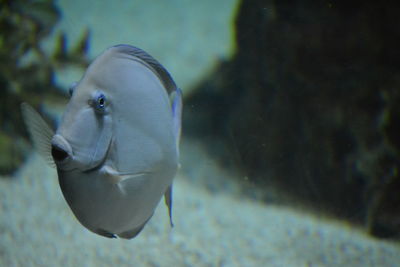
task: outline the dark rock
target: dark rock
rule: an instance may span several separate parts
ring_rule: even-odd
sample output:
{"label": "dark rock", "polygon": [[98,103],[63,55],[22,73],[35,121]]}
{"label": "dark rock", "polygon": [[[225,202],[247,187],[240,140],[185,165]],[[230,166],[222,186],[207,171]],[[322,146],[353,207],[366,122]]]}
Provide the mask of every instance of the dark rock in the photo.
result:
{"label": "dark rock", "polygon": [[[270,1],[266,0],[250,1],[243,0],[240,6],[236,22],[237,52],[232,60],[221,64],[210,78],[199,86],[186,100],[185,132],[210,141],[212,151],[225,161],[234,162],[256,185],[276,187],[313,207],[356,222],[369,222],[374,235],[393,235],[400,232],[399,222],[400,205],[388,205],[392,199],[398,199],[400,184],[398,175],[400,150],[400,110],[399,106],[400,84],[400,30],[399,7],[385,3],[362,1]],[[223,150],[215,151],[216,143]],[[391,229],[381,234],[379,229]],[[385,186],[388,182],[392,185],[390,190]],[[380,220],[382,214],[389,219]]]}

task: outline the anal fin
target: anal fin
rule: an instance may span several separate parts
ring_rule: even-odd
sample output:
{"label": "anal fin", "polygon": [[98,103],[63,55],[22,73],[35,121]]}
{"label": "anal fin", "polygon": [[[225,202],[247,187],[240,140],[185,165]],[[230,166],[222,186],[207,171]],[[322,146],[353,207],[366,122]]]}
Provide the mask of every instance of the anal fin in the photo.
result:
{"label": "anal fin", "polygon": [[151,218],[154,215],[152,214],[143,224],[131,230],[126,231],[117,235],[120,237],[126,239],[131,239],[137,236],[143,229],[146,224]]}
{"label": "anal fin", "polygon": [[99,235],[109,238],[117,238],[117,236],[116,235],[109,232],[105,230],[101,229],[96,229],[98,230],[93,231]]}
{"label": "anal fin", "polygon": [[172,183],[167,189],[164,195],[165,201],[166,206],[167,204],[169,216],[170,220],[170,224],[172,228],[174,226],[172,218]]}

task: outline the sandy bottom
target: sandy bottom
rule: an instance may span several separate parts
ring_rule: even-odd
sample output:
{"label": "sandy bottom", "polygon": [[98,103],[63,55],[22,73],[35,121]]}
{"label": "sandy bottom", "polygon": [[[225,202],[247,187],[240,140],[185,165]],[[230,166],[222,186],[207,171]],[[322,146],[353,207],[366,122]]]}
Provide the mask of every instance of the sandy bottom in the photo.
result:
{"label": "sandy bottom", "polygon": [[[375,240],[347,225],[320,219],[304,213],[297,212],[287,208],[263,204],[239,196],[235,191],[239,187],[227,177],[231,175],[209,158],[200,145],[185,142],[182,147],[183,167],[174,184],[174,202],[173,213],[175,227],[170,229],[166,206],[161,202],[154,216],[139,236],[133,240],[109,239],[93,234],[80,225],[73,215],[63,198],[57,182],[55,170],[48,167],[38,155],[34,154],[13,179],[8,178],[0,179],[0,235],[0,266],[397,266],[400,262],[400,247],[394,243]],[[213,190],[206,189],[202,180],[215,181]]]}

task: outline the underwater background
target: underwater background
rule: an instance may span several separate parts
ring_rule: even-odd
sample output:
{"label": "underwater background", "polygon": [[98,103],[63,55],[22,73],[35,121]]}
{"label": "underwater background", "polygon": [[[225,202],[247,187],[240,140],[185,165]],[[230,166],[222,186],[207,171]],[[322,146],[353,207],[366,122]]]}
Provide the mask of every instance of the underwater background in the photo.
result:
{"label": "underwater background", "polygon": [[[400,191],[399,164],[400,98],[399,7],[386,3],[331,1],[213,0],[94,1],[0,0],[0,266],[345,266],[400,266]],[[181,147],[181,168],[174,182],[174,228],[170,227],[167,209],[161,200],[155,214],[140,234],[133,240],[109,239],[93,234],[79,224],[66,203],[59,188],[56,172],[32,148],[19,110],[22,102],[30,103],[56,125],[68,100],[67,91],[71,83],[80,79],[88,64],[107,47],[121,43],[130,44],[142,48],[161,62],[172,75],[184,94],[183,127]]]}

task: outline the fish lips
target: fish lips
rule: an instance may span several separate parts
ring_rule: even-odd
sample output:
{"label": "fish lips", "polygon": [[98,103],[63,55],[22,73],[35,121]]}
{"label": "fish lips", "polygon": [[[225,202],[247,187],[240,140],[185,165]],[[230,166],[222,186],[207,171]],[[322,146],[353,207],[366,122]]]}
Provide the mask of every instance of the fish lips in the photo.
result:
{"label": "fish lips", "polygon": [[58,170],[63,172],[70,171],[77,169],[81,171],[89,171],[98,168],[104,161],[107,157],[111,145],[111,141],[107,146],[106,153],[103,158],[97,161],[93,161],[93,154],[88,157],[81,157],[74,155],[73,148],[67,140],[61,134],[57,134],[52,137],[51,143],[51,152],[53,159],[56,164]]}

